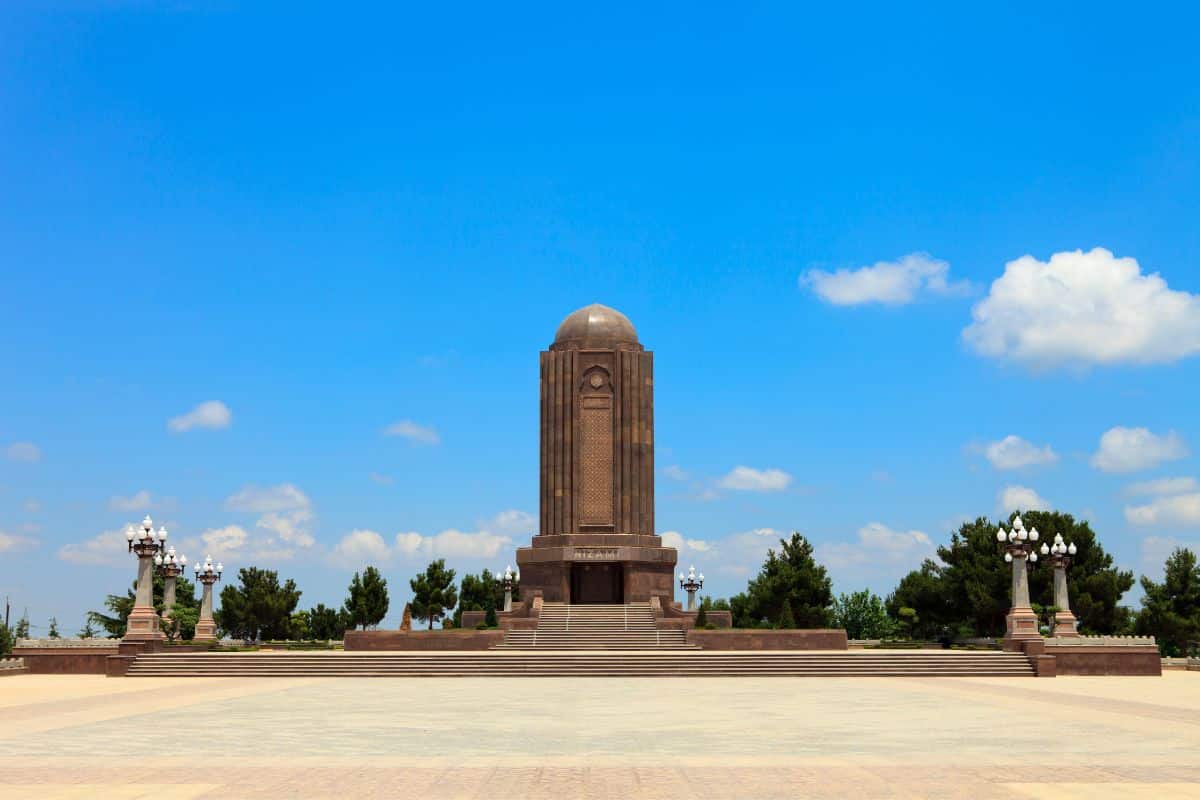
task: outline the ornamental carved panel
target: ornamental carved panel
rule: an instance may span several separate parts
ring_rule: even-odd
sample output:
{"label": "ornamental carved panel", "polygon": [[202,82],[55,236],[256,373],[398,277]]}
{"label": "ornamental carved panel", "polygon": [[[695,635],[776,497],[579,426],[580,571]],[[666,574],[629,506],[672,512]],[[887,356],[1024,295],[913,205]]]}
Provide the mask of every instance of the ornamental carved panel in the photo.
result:
{"label": "ornamental carved panel", "polygon": [[580,443],[581,470],[580,505],[581,523],[594,525],[612,525],[614,508],[613,495],[613,418],[611,396],[589,396],[581,398]]}

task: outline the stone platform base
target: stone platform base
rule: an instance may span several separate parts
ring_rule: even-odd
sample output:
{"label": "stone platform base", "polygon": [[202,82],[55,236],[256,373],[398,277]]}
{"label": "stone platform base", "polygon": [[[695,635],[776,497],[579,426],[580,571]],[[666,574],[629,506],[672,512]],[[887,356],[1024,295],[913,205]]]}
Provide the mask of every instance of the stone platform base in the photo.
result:
{"label": "stone platform base", "polygon": [[845,630],[824,629],[766,630],[742,629],[701,630],[694,629],[687,631],[687,641],[708,650],[758,651],[762,650],[785,651],[848,650],[848,642]]}
{"label": "stone platform base", "polygon": [[349,651],[415,651],[420,652],[443,651],[484,651],[502,642],[504,638],[504,630],[488,630],[458,629],[446,631],[346,631],[344,635],[344,650]]}

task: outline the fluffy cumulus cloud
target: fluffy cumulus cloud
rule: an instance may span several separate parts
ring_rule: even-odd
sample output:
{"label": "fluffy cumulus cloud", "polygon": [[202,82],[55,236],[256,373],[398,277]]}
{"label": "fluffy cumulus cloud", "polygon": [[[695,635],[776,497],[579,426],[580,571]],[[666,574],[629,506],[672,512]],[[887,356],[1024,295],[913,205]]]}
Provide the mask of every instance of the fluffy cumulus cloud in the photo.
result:
{"label": "fluffy cumulus cloud", "polygon": [[676,549],[681,557],[686,555],[707,554],[714,552],[713,544],[705,540],[685,538],[679,531],[667,531],[660,534],[664,546]]}
{"label": "fluffy cumulus cloud", "polygon": [[201,403],[186,413],[169,419],[167,425],[170,431],[178,433],[199,429],[219,430],[229,428],[232,422],[232,412],[222,401],[210,400]]}
{"label": "fluffy cumulus cloud", "polygon": [[58,552],[59,559],[74,564],[98,566],[128,566],[127,542],[123,529],[116,529],[103,532],[84,542],[67,544],[61,547]]}
{"label": "fluffy cumulus cloud", "polygon": [[805,272],[800,279],[801,286],[811,288],[821,300],[834,305],[849,306],[866,304],[903,305],[914,302],[921,294],[948,295],[968,293],[971,288],[968,282],[950,282],[949,277],[949,264],[923,253],[912,253],[892,262],[878,262],[873,265],[850,269],[844,268],[831,272],[815,269]]}
{"label": "fluffy cumulus cloud", "polygon": [[356,529],[343,536],[334,549],[333,555],[334,559],[350,567],[355,567],[386,562],[391,556],[391,551],[383,536],[372,530]]}
{"label": "fluffy cumulus cloud", "polygon": [[1014,511],[1027,511],[1032,510],[1041,511],[1050,510],[1050,504],[1033,489],[1019,485],[1009,485],[1000,490],[998,497],[998,504],[1002,513],[1008,513]]}
{"label": "fluffy cumulus cloud", "polygon": [[7,533],[0,531],[0,553],[10,553],[30,548],[36,544],[35,540],[30,538]]}
{"label": "fluffy cumulus cloud", "polygon": [[1186,457],[1190,452],[1181,437],[1174,430],[1162,435],[1153,433],[1145,428],[1128,428],[1119,426],[1106,431],[1101,438],[1099,448],[1090,461],[1092,466],[1103,471],[1113,473],[1127,473],[1154,468],[1164,463]]}
{"label": "fluffy cumulus cloud", "polygon": [[760,470],[745,466],[736,466],[733,470],[718,481],[718,488],[741,491],[780,491],[786,489],[792,481],[792,476],[782,470],[771,468]]}
{"label": "fluffy cumulus cloud", "polygon": [[1139,527],[1180,529],[1200,527],[1200,488],[1194,478],[1182,477],[1161,479],[1134,484],[1126,489],[1129,494],[1150,497],[1149,501],[1141,504],[1127,506],[1124,510],[1126,520],[1131,524]]}
{"label": "fluffy cumulus cloud", "polygon": [[1162,496],[1182,494],[1191,492],[1200,491],[1200,484],[1194,477],[1175,477],[1171,478],[1164,478],[1134,483],[1126,487],[1125,494],[1132,496]]}
{"label": "fluffy cumulus cloud", "polygon": [[141,490],[128,497],[118,496],[111,497],[108,503],[110,510],[126,512],[143,511],[151,508],[152,502],[151,494],[146,490]]}
{"label": "fluffy cumulus cloud", "polygon": [[1027,255],[1008,263],[1002,276],[992,283],[989,293],[973,310],[973,321],[962,333],[968,346],[981,355],[1041,369],[1069,366],[1170,363],[1200,352],[1200,297],[1183,291],[1172,290],[1158,274],[1144,274],[1134,258],[1118,258],[1105,248],[1054,253],[1046,263]]}
{"label": "fluffy cumulus cloud", "polygon": [[994,468],[1001,470],[1013,470],[1031,466],[1050,464],[1058,461],[1058,456],[1048,444],[1040,447],[1016,435],[1009,435],[1003,439],[989,443],[984,448],[984,455]]}
{"label": "fluffy cumulus cloud", "polygon": [[6,448],[6,455],[9,460],[28,463],[34,463],[40,461],[42,457],[42,451],[38,446],[30,442],[15,442]]}
{"label": "fluffy cumulus cloud", "polygon": [[402,420],[387,426],[384,430],[384,435],[404,438],[411,443],[429,445],[436,445],[440,443],[440,436],[434,428],[421,425],[411,420]]}
{"label": "fluffy cumulus cloud", "polygon": [[536,519],[527,512],[511,509],[500,512],[488,519],[478,521],[478,530],[464,531],[452,527],[431,535],[410,531],[395,534],[390,544],[383,535],[371,530],[354,530],[344,535],[331,553],[334,563],[350,566],[367,563],[382,563],[394,560],[421,560],[433,558],[460,559],[470,561],[491,560],[506,556],[512,551],[518,538],[524,540],[535,532]]}
{"label": "fluffy cumulus cloud", "polygon": [[251,533],[236,524],[212,530],[229,535],[222,552],[228,553],[238,551],[256,555],[261,558],[289,559],[298,551],[312,549],[316,543],[311,527],[315,517],[310,499],[301,489],[289,483],[270,486],[247,485],[226,499],[223,507],[228,511],[259,515]]}
{"label": "fluffy cumulus cloud", "polygon": [[689,476],[687,472],[677,465],[667,465],[662,471],[664,476],[675,481],[683,481],[687,480]]}
{"label": "fluffy cumulus cloud", "polygon": [[872,571],[882,570],[893,571],[899,567],[914,567],[925,558],[930,557],[935,553],[934,545],[928,536],[920,530],[898,531],[878,522],[872,522],[859,529],[854,542],[831,542],[818,545],[815,549],[815,558],[833,571],[862,571],[865,567]]}

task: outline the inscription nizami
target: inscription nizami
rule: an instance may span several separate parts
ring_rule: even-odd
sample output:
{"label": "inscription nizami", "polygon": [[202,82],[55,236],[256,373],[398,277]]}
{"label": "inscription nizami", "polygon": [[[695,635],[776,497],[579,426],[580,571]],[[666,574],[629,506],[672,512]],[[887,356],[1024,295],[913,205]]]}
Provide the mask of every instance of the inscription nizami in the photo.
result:
{"label": "inscription nizami", "polygon": [[596,560],[602,560],[609,561],[617,559],[617,550],[614,548],[575,548],[573,552],[573,560],[579,561]]}

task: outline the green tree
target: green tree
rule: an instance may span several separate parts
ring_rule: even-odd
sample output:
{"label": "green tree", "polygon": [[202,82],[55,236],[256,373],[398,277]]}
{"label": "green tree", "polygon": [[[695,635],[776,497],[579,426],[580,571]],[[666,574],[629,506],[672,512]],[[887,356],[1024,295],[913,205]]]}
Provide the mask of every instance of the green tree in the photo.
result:
{"label": "green tree", "polygon": [[746,592],[731,599],[735,625],[750,628],[764,620],[779,620],[785,599],[791,609],[796,625],[803,628],[819,628],[829,624],[833,599],[831,582],[824,567],[818,564],[813,557],[813,548],[806,538],[794,531],[789,541],[780,539],[781,551],[769,550],[766,560],[757,576],[749,582]]}
{"label": "green tree", "polygon": [[92,620],[90,618],[85,620],[85,626],[75,635],[80,639],[92,639],[96,637],[97,631],[93,624]]}
{"label": "green tree", "polygon": [[176,602],[170,615],[163,622],[162,629],[169,642],[180,641],[184,636],[184,631],[190,631],[194,634],[195,627],[199,617],[199,608]]}
{"label": "green tree", "polygon": [[344,611],[327,607],[322,604],[317,604],[308,614],[309,632],[313,639],[320,640],[339,640],[344,637],[344,633],[348,625],[348,619]]}
{"label": "green tree", "polygon": [[843,593],[835,600],[834,611],[835,626],[845,629],[849,639],[883,639],[891,636],[894,629],[883,600],[866,588],[861,591],[848,594]]}
{"label": "green tree", "polygon": [[18,640],[30,638],[30,626],[27,611],[18,621],[14,631],[14,638]]}
{"label": "green tree", "polygon": [[731,611],[731,606],[729,600],[722,598],[713,598],[709,596],[701,596],[699,607],[706,611],[720,610],[727,611]]}
{"label": "green tree", "polygon": [[1177,548],[1165,561],[1163,582],[1157,583],[1144,575],[1140,581],[1144,594],[1141,612],[1137,615],[1136,629],[1139,634],[1155,636],[1162,654],[1166,656],[1179,656],[1192,653],[1200,644],[1200,567],[1197,563],[1197,555],[1188,549]]}
{"label": "green tree", "polygon": [[444,558],[430,563],[424,572],[410,580],[410,586],[414,594],[411,606],[413,616],[427,620],[427,627],[432,631],[433,624],[444,617],[447,609],[453,608],[458,603],[458,595],[454,584],[455,570],[445,568]]}
{"label": "green tree", "polygon": [[702,602],[698,608],[694,624],[696,628],[703,629],[708,623],[707,610]]}
{"label": "green tree", "polygon": [[356,571],[349,588],[349,596],[345,604],[345,610],[353,627],[361,626],[364,630],[379,623],[386,615],[389,605],[389,601],[386,581],[374,566],[367,566],[361,576]]}
{"label": "green tree", "polygon": [[785,598],[783,602],[778,621],[777,627],[781,629],[794,629],[796,625],[789,598]]}
{"label": "green tree", "polygon": [[59,632],[56,617],[50,617],[47,636],[51,639],[60,639],[61,636]]}
{"label": "green tree", "polygon": [[926,559],[920,568],[907,574],[885,601],[886,611],[901,631],[911,639],[930,639],[936,636],[938,627],[949,617],[949,610],[941,580],[940,569],[933,561]]}
{"label": "green tree", "polygon": [[290,635],[290,619],[302,593],[291,579],[281,584],[276,571],[250,567],[239,569],[240,586],[228,585],[220,592],[221,608],[213,614],[220,629],[229,635],[249,641],[284,639]]}
{"label": "green tree", "polygon": [[[109,638],[119,638],[125,635],[128,617],[135,603],[136,581],[125,595],[108,595],[104,603],[105,608],[111,613],[105,613],[94,611],[88,613],[87,618],[88,625],[96,625],[103,629]],[[200,599],[196,597],[195,585],[183,575],[176,578],[176,604],[196,611],[198,619]],[[164,601],[165,578],[156,572],[152,584],[152,593],[155,609],[161,614],[165,608]],[[194,624],[188,626],[185,622],[181,622],[180,635],[182,639],[191,639],[194,634]]]}
{"label": "green tree", "polygon": [[[501,576],[493,574],[486,567],[479,575],[467,574],[462,577],[458,598],[458,603],[453,616],[454,627],[460,627],[463,611],[486,611],[490,599],[493,610],[502,608],[504,591]],[[519,601],[519,586],[514,586],[513,599]]]}
{"label": "green tree", "polygon": [[[909,573],[887,600],[888,611],[895,620],[901,607],[914,608],[921,620],[913,634],[931,638],[947,628],[960,635],[999,636],[1005,631],[1005,617],[1011,603],[1011,566],[1003,561],[996,537],[997,525],[982,517],[964,524],[951,535],[950,545],[938,547],[938,562],[926,561],[919,570]],[[1030,511],[1021,515],[1027,529],[1037,528],[1041,541],[1051,542],[1058,533],[1078,549],[1069,576],[1071,607],[1085,633],[1117,633],[1129,625],[1130,612],[1118,604],[1121,597],[1133,584],[1133,573],[1117,569],[1086,521],[1080,522],[1066,513]],[[1048,560],[1029,565],[1030,602],[1045,606],[1053,606],[1053,575]],[[1004,521],[1005,527],[1011,528],[1015,512]]]}
{"label": "green tree", "polygon": [[15,638],[13,630],[0,619],[0,659],[10,655],[15,644]]}
{"label": "green tree", "polygon": [[490,628],[498,627],[498,620],[496,610],[496,605],[493,598],[489,597],[485,599],[485,610],[484,626]]}

